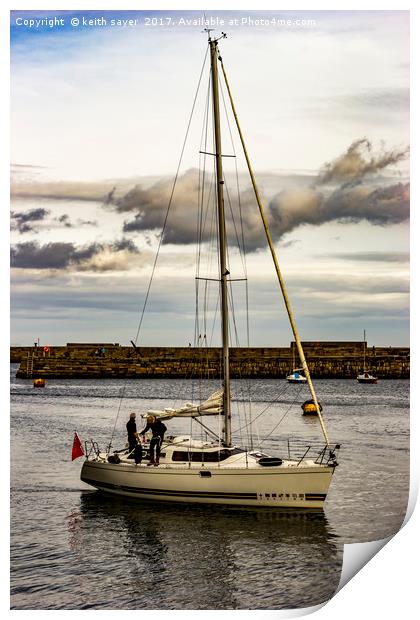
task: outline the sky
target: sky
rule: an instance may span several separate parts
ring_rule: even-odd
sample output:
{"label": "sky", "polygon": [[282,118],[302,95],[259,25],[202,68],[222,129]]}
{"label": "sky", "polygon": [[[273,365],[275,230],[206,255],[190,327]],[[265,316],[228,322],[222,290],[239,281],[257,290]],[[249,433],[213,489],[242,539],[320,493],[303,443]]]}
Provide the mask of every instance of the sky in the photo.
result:
{"label": "sky", "polygon": [[[205,179],[204,198],[211,205],[211,158],[207,157],[204,177],[203,134],[207,110],[208,58],[197,90],[207,46],[200,11],[14,11],[11,16],[11,344],[86,342],[119,342],[126,345],[136,334],[196,90],[197,99],[138,341],[140,345],[188,345],[201,331],[213,345],[220,341],[209,302],[217,304],[217,282],[208,282],[209,305],[195,330],[196,286],[206,288],[195,276],[218,278],[213,219],[204,219],[198,273],[196,235],[199,212],[198,178]],[[205,17],[215,23],[215,33],[228,32],[219,45],[302,340],[361,340],[366,329],[368,342],[377,346],[409,346],[409,19],[406,11],[297,11],[293,12],[211,11]],[[222,100],[223,151],[237,158],[224,157],[230,268],[235,299],[232,343],[238,327],[238,343],[247,344],[245,309],[248,305],[251,346],[286,346],[292,338],[262,230],[225,91]],[[235,250],[241,206],[245,252]],[[247,275],[248,295],[242,280]]]}

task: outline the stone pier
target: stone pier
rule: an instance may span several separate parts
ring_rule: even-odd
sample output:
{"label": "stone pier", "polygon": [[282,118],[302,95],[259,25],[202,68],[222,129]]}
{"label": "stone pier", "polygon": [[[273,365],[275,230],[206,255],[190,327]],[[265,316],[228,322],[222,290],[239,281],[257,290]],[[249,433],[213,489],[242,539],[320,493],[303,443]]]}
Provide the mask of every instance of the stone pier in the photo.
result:
{"label": "stone pier", "polygon": [[[69,343],[65,346],[11,347],[11,362],[20,363],[16,376],[20,378],[40,377],[51,378],[188,378],[194,377],[217,378],[221,376],[221,348],[167,347],[128,347],[113,343]],[[363,369],[363,342],[302,342],[311,375],[315,378],[355,378]],[[293,343],[288,348],[232,348],[230,352],[230,364],[231,376],[235,378],[283,378],[292,371]],[[366,368],[381,379],[409,378],[410,366],[410,349],[402,347],[371,347],[366,348]],[[300,366],[296,357],[295,364]]]}

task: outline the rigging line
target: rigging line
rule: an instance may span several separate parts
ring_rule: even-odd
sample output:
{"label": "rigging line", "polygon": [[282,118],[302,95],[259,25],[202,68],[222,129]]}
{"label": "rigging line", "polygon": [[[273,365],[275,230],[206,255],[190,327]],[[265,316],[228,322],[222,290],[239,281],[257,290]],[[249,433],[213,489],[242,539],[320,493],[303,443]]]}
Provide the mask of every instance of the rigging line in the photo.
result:
{"label": "rigging line", "polygon": [[288,414],[296,402],[299,396],[303,386],[300,386],[295,398],[286,411],[279,421],[271,431],[260,441],[259,446],[260,448],[264,442],[269,438],[280,425]]}
{"label": "rigging line", "polygon": [[[160,236],[157,250],[154,261],[151,274],[146,293],[141,315],[134,342],[136,346],[142,324],[154,275],[159,254],[162,243],[172,201],[183,157],[188,136],[202,79],[203,74],[206,63],[208,51],[208,46],[207,46],[202,65],[194,98],[189,118],[179,159],[165,216],[162,229]],[[121,393],[118,409],[108,449],[110,450],[114,436],[125,392],[127,381],[124,382]]]}
{"label": "rigging line", "polygon": [[[251,420],[250,424],[254,422],[258,419],[273,405],[277,402],[278,402],[281,396],[288,390],[289,386],[286,384],[285,388],[277,394],[276,398],[269,402],[267,406],[258,414]],[[300,386],[298,396],[300,392],[303,386]],[[234,431],[235,432],[239,432],[239,428]]]}
{"label": "rigging line", "polygon": [[[203,211],[205,187],[206,158],[204,155],[204,162],[202,174],[202,179],[201,175],[200,165],[201,161],[201,154],[199,154],[199,175],[198,198],[197,223],[197,240],[196,263],[196,276],[199,276],[201,260],[203,225]],[[200,145],[206,147],[207,143],[208,123],[210,92],[210,80],[211,76],[209,74],[205,113],[203,119],[203,125]],[[195,324],[194,343],[197,344],[197,339],[199,331],[199,283],[196,281],[196,309]]]}
{"label": "rigging line", "polygon": [[[207,278],[204,283],[203,302],[203,332],[207,335],[207,316],[209,308],[209,303],[211,286],[210,288]],[[207,263],[207,275],[210,275],[211,271],[211,264],[212,248],[213,244],[210,240],[210,246],[209,251],[210,259]],[[214,212],[212,212],[212,218],[210,224],[210,239],[213,239],[214,221]],[[209,193],[209,198],[207,206],[207,212],[209,205],[211,197]],[[207,213],[206,215],[207,220]]]}
{"label": "rigging line", "polygon": [[[240,193],[238,167],[235,145],[227,108],[222,81],[219,76],[219,82],[225,114],[230,136],[232,149],[234,155],[237,196],[239,211],[239,220],[240,224],[242,247],[239,240],[228,187],[225,178],[225,183],[226,191],[231,212],[236,237],[242,264],[245,278],[246,318],[246,343],[248,348],[250,344],[249,302],[249,294],[246,255],[246,249],[243,218],[242,205]],[[246,383],[248,390],[248,413],[247,407],[244,403],[244,415],[246,421],[247,413],[250,421],[249,426],[250,439],[252,444],[252,429],[250,387],[250,382],[248,377]]]}
{"label": "rigging line", "polygon": [[216,319],[219,313],[220,297],[220,290],[218,290],[218,292],[213,321],[210,339],[210,346],[213,341]]}
{"label": "rigging line", "polygon": [[[198,255],[197,260],[197,276],[200,268],[201,253],[203,234],[203,211],[205,187],[206,161],[206,156],[204,155],[203,159],[204,163],[203,167],[202,176],[199,180],[199,204],[197,228]],[[205,114],[204,113],[201,141],[201,147],[204,143],[204,148],[207,148],[208,122],[209,113],[210,91],[210,80],[211,76],[209,74],[209,78],[207,92]],[[199,160],[201,163],[201,154],[199,154]]]}
{"label": "rigging line", "polygon": [[160,235],[158,247],[153,266],[152,272],[147,290],[142,312],[136,335],[134,342],[137,343],[137,339],[139,335],[145,311],[156,266],[160,250],[163,240],[170,209],[172,202],[183,156],[195,107],[196,102],[207,55],[207,52],[206,52],[201,71],[200,76],[195,95],[187,127],[175,176],[173,183],[168,205],[165,216],[161,234]]}
{"label": "rigging line", "polygon": [[[225,98],[223,84],[219,75],[219,88],[222,95],[222,99],[225,112],[225,116],[227,123],[231,141],[231,144],[234,156],[235,166],[235,173],[238,198],[239,213],[241,230],[242,247],[239,241],[236,229],[235,230],[237,241],[245,276],[247,275],[246,264],[246,254],[244,233],[242,213],[242,206],[240,198],[239,180],[237,160],[234,141]],[[226,185],[227,192],[228,194],[228,189]]]}
{"label": "rigging line", "polygon": [[[203,231],[206,222],[209,211],[209,205],[212,197],[212,193],[213,192],[209,191],[206,209],[204,216],[204,223],[201,224],[201,228]],[[212,219],[210,223],[210,246],[209,253],[211,258],[212,250],[212,240],[213,238],[212,231],[214,227],[214,214],[212,209]],[[203,297],[203,311],[205,315],[207,311],[207,287],[205,287],[205,291]],[[199,302],[197,305],[197,322],[198,328],[200,327],[199,310]],[[207,275],[209,275],[211,267],[211,261],[207,261]],[[198,286],[200,286],[199,282],[197,280]],[[201,233],[201,237],[204,235]],[[200,289],[198,287],[198,292]],[[202,247],[202,241],[201,244]]]}
{"label": "rigging line", "polygon": [[224,174],[224,180],[226,193],[228,201],[230,213],[231,214],[233,226],[235,233],[236,240],[244,272],[246,277],[246,270],[243,252],[241,246],[237,229],[236,222],[233,210],[226,178]]}
{"label": "rigging line", "polygon": [[[214,193],[211,191],[208,198],[206,210],[206,220],[209,213],[211,214],[209,225],[209,239],[210,237],[207,265],[207,276],[211,275],[212,263],[212,259],[214,252],[215,238],[214,234],[216,214],[214,209],[209,209],[210,203]],[[203,298],[202,302],[203,306],[203,329],[206,335],[207,333],[207,317],[209,309],[210,297],[211,292],[213,289],[209,285],[208,281],[205,279]],[[214,176],[213,174],[212,180],[214,180]],[[212,188],[213,184],[209,187]]]}
{"label": "rigging line", "polygon": [[239,341],[239,337],[237,328],[235,312],[233,294],[232,286],[232,282],[229,282],[228,290],[228,294],[229,306],[231,311],[230,314],[235,336],[236,346],[239,347],[240,345]]}

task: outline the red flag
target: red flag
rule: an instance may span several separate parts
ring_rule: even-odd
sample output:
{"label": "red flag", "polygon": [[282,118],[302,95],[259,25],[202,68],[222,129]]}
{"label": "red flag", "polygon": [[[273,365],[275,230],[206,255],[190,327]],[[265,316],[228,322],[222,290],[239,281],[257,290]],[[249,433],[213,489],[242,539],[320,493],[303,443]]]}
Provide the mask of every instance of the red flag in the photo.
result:
{"label": "red flag", "polygon": [[75,431],[72,449],[72,461],[77,458],[81,456],[84,456],[84,453],[81,442],[76,432]]}

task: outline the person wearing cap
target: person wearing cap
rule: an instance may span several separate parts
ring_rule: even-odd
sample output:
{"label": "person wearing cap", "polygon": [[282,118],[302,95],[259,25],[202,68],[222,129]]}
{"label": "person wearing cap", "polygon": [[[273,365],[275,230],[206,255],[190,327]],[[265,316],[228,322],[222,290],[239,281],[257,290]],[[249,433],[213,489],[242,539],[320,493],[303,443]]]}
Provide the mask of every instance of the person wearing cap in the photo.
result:
{"label": "person wearing cap", "polygon": [[[129,452],[132,453],[138,444],[138,436],[135,418],[136,418],[135,412],[131,412],[130,415],[129,420],[126,425],[127,433],[128,436]],[[134,454],[132,457],[130,454],[129,458],[134,458]]]}
{"label": "person wearing cap", "polygon": [[147,415],[147,423],[146,427],[142,430],[140,434],[144,436],[146,432],[150,429],[152,432],[152,438],[150,442],[150,461],[147,466],[153,465],[155,466],[159,465],[159,461],[162,442],[167,428],[164,424],[153,415]]}

